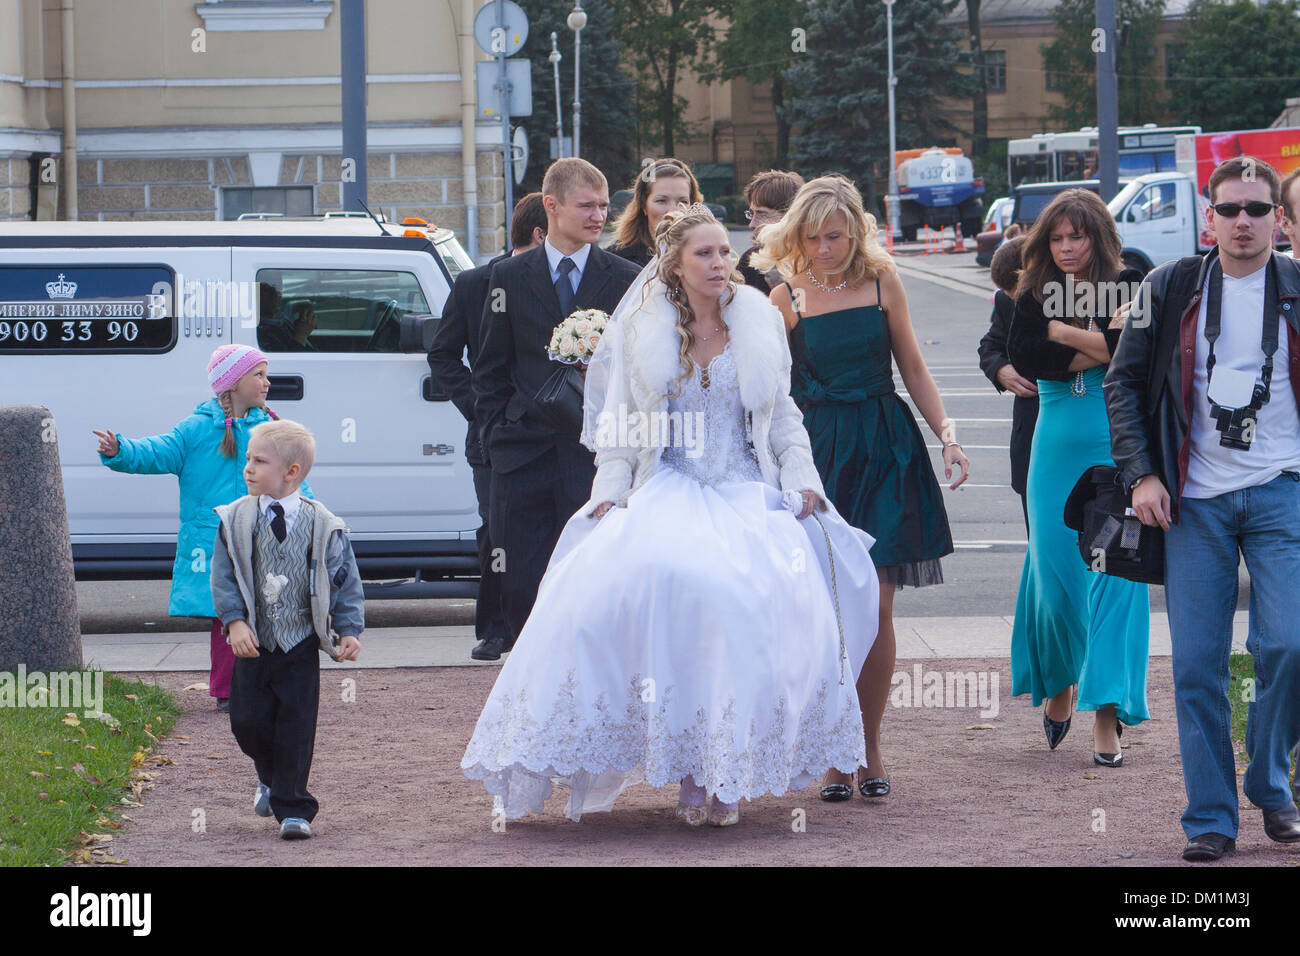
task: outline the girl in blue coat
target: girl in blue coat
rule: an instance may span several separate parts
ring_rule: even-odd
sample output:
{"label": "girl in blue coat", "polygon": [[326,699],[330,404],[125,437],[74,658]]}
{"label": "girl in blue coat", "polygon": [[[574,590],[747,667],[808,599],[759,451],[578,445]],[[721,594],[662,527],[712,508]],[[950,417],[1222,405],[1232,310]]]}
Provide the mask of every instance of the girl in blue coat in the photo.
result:
{"label": "girl in blue coat", "polygon": [[[219,521],[213,507],[230,503],[248,493],[243,476],[249,433],[254,426],[277,417],[264,403],[269,387],[267,356],[252,346],[232,344],[214,350],[207,367],[208,381],[217,398],[204,401],[168,434],[138,439],[127,439],[111,430],[97,432],[101,461],[115,471],[136,474],[176,474],[179,480],[180,522],[169,603],[169,615],[212,618],[210,692],[222,710],[227,710],[234,657],[215,615],[208,573]],[[304,482],[302,494],[313,496]]]}

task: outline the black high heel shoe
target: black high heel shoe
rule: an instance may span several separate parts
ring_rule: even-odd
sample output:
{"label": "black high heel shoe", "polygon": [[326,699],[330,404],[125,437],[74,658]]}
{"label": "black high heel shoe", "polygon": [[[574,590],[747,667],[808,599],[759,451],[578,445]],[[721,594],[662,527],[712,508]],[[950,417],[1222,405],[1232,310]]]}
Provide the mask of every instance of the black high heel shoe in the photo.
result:
{"label": "black high heel shoe", "polygon": [[[1106,753],[1094,752],[1094,762],[1096,765],[1114,768],[1122,767],[1123,763],[1123,756],[1122,751],[1115,753]],[[1116,720],[1117,738],[1122,738],[1122,735],[1124,726],[1117,716]]]}
{"label": "black high heel shoe", "polygon": [[1056,749],[1069,731],[1072,719],[1072,715],[1064,721],[1056,721],[1049,718],[1046,712],[1046,707],[1044,704],[1043,725],[1049,747],[1052,750]]}

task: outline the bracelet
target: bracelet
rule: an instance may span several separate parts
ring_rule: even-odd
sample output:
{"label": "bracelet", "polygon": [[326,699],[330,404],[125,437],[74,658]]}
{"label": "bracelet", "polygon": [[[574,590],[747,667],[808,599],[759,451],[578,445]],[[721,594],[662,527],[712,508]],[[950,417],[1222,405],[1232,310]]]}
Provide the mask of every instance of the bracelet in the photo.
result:
{"label": "bracelet", "polygon": [[942,448],[943,449],[954,446],[961,448],[962,446],[956,441],[949,442],[943,443]]}

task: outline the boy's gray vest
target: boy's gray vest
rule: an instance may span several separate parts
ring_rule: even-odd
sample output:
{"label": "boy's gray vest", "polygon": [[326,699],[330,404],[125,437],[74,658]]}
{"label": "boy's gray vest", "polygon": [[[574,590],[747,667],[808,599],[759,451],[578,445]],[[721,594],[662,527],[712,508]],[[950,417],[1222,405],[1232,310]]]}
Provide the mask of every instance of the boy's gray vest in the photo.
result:
{"label": "boy's gray vest", "polygon": [[299,511],[283,542],[278,542],[267,516],[260,508],[254,534],[253,573],[259,644],[268,650],[279,649],[287,652],[314,634],[310,606],[311,576],[308,563],[315,512],[310,502],[303,500]]}
{"label": "boy's gray vest", "polygon": [[[247,622],[263,646],[266,642],[257,622],[258,602],[253,564],[255,547],[254,532],[260,516],[257,496],[247,495],[230,504],[216,507],[227,544],[238,587],[248,614]],[[326,550],[330,536],[337,531],[347,531],[344,522],[318,502],[304,499],[303,505],[309,504],[314,511],[310,543],[311,563],[315,573],[315,594],[309,597],[311,628],[318,637],[320,649],[336,660],[338,656],[338,636],[332,628],[329,611],[332,590],[326,565]],[[301,512],[294,529],[306,515]],[[294,539],[291,531],[286,543]]]}

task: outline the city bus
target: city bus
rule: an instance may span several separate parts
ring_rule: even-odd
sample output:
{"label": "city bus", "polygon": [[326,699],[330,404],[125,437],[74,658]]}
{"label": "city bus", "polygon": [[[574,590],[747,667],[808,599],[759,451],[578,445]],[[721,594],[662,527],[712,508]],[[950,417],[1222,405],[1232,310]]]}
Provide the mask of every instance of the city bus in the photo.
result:
{"label": "city bus", "polygon": [[[1036,134],[1028,138],[1010,140],[1008,144],[1008,165],[1010,189],[1024,183],[1066,181],[1095,178],[1097,174],[1098,131],[1096,127],[1086,127],[1078,131]],[[1177,136],[1202,133],[1199,126],[1158,127],[1154,124],[1119,128],[1119,178],[1124,181],[1146,173],[1174,171],[1176,167],[1175,143]]]}

